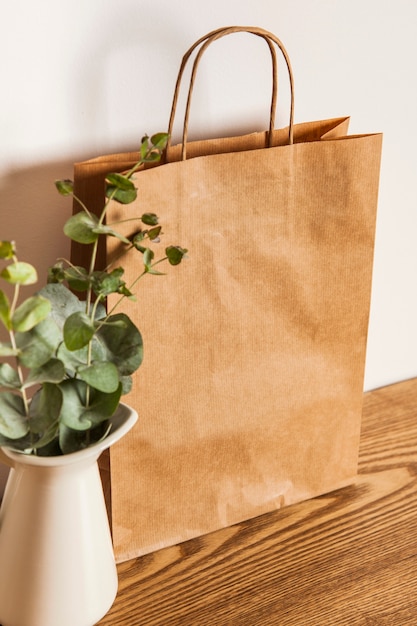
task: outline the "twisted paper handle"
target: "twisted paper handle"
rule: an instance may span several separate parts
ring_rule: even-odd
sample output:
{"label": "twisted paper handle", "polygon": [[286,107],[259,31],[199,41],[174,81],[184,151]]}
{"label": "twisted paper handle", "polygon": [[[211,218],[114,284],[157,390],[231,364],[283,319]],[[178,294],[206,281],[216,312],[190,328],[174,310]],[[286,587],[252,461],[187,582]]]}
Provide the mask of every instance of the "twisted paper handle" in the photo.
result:
{"label": "twisted paper handle", "polygon": [[210,44],[224,36],[239,32],[246,32],[263,38],[267,43],[271,53],[273,76],[268,138],[268,148],[272,142],[272,132],[274,128],[278,93],[278,79],[277,70],[276,47],[281,51],[287,67],[289,75],[291,97],[289,123],[289,144],[293,144],[294,108],[294,80],[290,60],[287,52],[281,41],[272,33],[257,27],[234,26],[221,28],[213,31],[201,38],[192,45],[183,57],[177,78],[171,110],[168,129],[169,137],[167,148],[169,150],[181,84],[185,68],[193,52],[200,46],[192,68],[183,125],[181,160],[186,160],[186,149],[188,137],[188,126],[192,95],[198,67],[202,56]]}

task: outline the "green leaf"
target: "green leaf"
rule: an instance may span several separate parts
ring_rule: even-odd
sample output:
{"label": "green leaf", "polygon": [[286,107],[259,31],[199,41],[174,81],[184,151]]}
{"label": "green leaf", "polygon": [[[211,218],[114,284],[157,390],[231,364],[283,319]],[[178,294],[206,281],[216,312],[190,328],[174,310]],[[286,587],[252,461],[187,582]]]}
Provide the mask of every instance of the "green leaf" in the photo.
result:
{"label": "green leaf", "polygon": [[137,192],[136,188],[130,189],[121,189],[117,187],[109,184],[106,188],[106,197],[110,199],[114,200],[122,204],[129,204],[133,202],[137,197]]}
{"label": "green leaf", "polygon": [[[78,350],[71,351],[67,349],[64,342],[62,342],[57,351],[56,355],[64,364],[66,370],[75,376],[80,368],[86,367],[89,361],[88,350],[88,345]],[[91,343],[91,361],[101,361],[106,360],[106,352],[101,342],[94,336]]]}
{"label": "green leaf", "polygon": [[12,318],[12,328],[18,332],[25,332],[30,330],[44,320],[49,314],[51,309],[51,305],[48,299],[38,295],[35,295],[24,301],[16,310]]}
{"label": "green leaf", "polygon": [[85,413],[85,418],[89,420],[93,426],[94,426],[106,420],[113,415],[119,404],[122,390],[122,386],[120,383],[118,387],[113,393],[106,393],[90,388],[90,398],[89,405]]}
{"label": "green leaf", "polygon": [[54,320],[60,329],[62,329],[67,318],[73,313],[77,311],[83,311],[85,308],[85,303],[81,302],[64,284],[48,284],[39,291],[38,294],[43,296],[51,302],[51,316]]}
{"label": "green leaf", "polygon": [[161,155],[158,150],[152,150],[148,155],[144,161],[148,163],[155,163],[159,161],[160,161]]}
{"label": "green leaf", "polygon": [[3,259],[9,259],[13,257],[15,253],[15,246],[14,242],[4,241],[0,241],[0,258]]}
{"label": "green leaf", "polygon": [[[37,456],[57,456],[62,454],[61,450],[59,447],[58,439],[60,427],[59,421],[53,421],[47,425],[37,441],[33,443],[33,436],[30,445],[31,450],[36,450]],[[26,446],[27,449],[30,446]]]}
{"label": "green leaf", "polygon": [[118,293],[128,298],[132,301],[136,301],[136,296],[127,288],[125,284],[124,284],[120,286],[117,293]]}
{"label": "green leaf", "polygon": [[0,289],[0,318],[7,330],[11,330],[10,309],[10,304],[8,299],[5,293]]}
{"label": "green leaf", "polygon": [[99,362],[97,363],[93,363],[91,366],[78,370],[78,374],[81,379],[92,387],[100,391],[107,393],[115,392],[119,386],[119,377],[117,368],[113,363],[105,362]]}
{"label": "green leaf", "polygon": [[63,398],[61,390],[59,386],[51,383],[45,383],[42,387],[34,396],[30,404],[30,408],[29,412],[30,418],[30,430],[34,433],[44,436],[47,431],[49,433],[45,440],[38,441],[35,447],[39,447],[50,442],[56,434]]}
{"label": "green leaf", "polygon": [[130,376],[123,376],[122,378],[121,376],[122,390],[122,395],[124,395],[128,393],[132,390],[133,384],[132,377]]}
{"label": "green leaf", "polygon": [[122,174],[118,173],[111,173],[106,176],[106,179],[110,185],[119,189],[124,190],[134,190],[135,188],[134,184],[129,178]]}
{"label": "green leaf", "polygon": [[11,344],[7,344],[0,342],[0,357],[8,357],[15,356],[19,355],[19,350],[17,349],[12,348]]}
{"label": "green leaf", "polygon": [[147,225],[154,226],[158,225],[158,217],[156,214],[152,213],[144,213],[141,217],[141,221],[145,224]]}
{"label": "green leaf", "polygon": [[[66,369],[71,375],[75,376],[79,368],[87,366],[89,361],[88,350],[88,345],[80,349],[71,351],[67,349],[64,342],[62,342],[57,349],[56,356],[63,362]],[[91,349],[91,357],[92,361],[101,361],[106,360],[106,352],[101,342],[95,336],[92,338]],[[103,318],[107,315],[103,307],[99,305],[100,313],[99,317]]]}
{"label": "green leaf", "polygon": [[80,380],[72,379],[64,381],[60,385],[63,401],[61,409],[61,422],[71,428],[78,430],[88,430],[92,425],[91,421],[87,418],[85,418],[86,406],[87,384]]}
{"label": "green leaf", "polygon": [[[122,386],[120,384],[117,390],[112,393],[104,393],[90,387],[82,380],[73,379],[64,381],[60,386],[63,396],[63,403],[61,413],[61,421],[68,427],[77,430],[86,430],[111,417],[117,408],[120,400]],[[87,389],[89,389],[89,401],[87,407]]]}
{"label": "green leaf", "polygon": [[10,392],[2,392],[0,395],[0,434],[11,439],[18,439],[25,436],[28,432],[28,421],[25,412],[23,400],[20,396]]}
{"label": "green leaf", "polygon": [[94,229],[94,233],[110,236],[117,238],[123,242],[130,245],[131,241],[123,235],[119,233],[109,226],[105,225],[99,225],[98,227]]}
{"label": "green leaf", "polygon": [[[143,344],[142,337],[139,331],[126,314],[122,313],[118,313],[109,317],[109,324],[103,325],[97,333],[96,338],[100,343],[105,356],[100,360],[105,360],[115,364],[119,372],[119,376],[129,376],[135,372],[141,365],[143,358]],[[118,323],[113,325],[114,321]]]}
{"label": "green leaf", "polygon": [[88,290],[90,283],[87,270],[83,267],[76,266],[68,268],[64,272],[64,276],[67,281],[70,288],[76,291],[83,292]]}
{"label": "green leaf", "polygon": [[149,138],[146,134],[142,139],[141,142],[140,153],[141,157],[141,161],[144,161],[148,152],[149,148]]}
{"label": "green leaf", "polygon": [[64,379],[66,374],[64,364],[60,359],[52,358],[40,367],[32,368],[24,384],[25,389],[35,384],[40,384],[51,383],[58,384]]}
{"label": "green leaf", "polygon": [[153,228],[148,231],[148,236],[151,241],[157,241],[161,232],[162,228],[161,226],[158,226]]}
{"label": "green leaf", "polygon": [[116,293],[120,292],[120,289],[125,286],[125,282],[121,278],[124,273],[124,268],[116,268],[109,273],[103,272],[95,272],[93,275],[93,290],[96,295],[106,296],[112,293]]}
{"label": "green leaf", "polygon": [[160,160],[164,148],[165,148],[169,135],[166,133],[158,133],[149,138],[146,134],[142,139],[140,150],[141,160],[142,163],[152,162],[156,162]]}
{"label": "green leaf", "polygon": [[48,268],[47,283],[62,283],[65,279],[65,273],[62,262],[59,262]]}
{"label": "green leaf", "polygon": [[16,371],[7,363],[2,363],[0,366],[0,385],[5,387],[18,389],[20,386],[20,382],[19,377]]}
{"label": "green leaf", "polygon": [[107,420],[104,421],[87,431],[80,431],[69,428],[63,424],[60,425],[59,440],[60,449],[64,455],[84,449],[105,438],[109,432],[111,425]]}
{"label": "green leaf", "polygon": [[138,244],[143,241],[146,235],[146,231],[139,230],[138,232],[134,233],[135,234],[131,236],[131,243],[134,245]]}
{"label": "green leaf", "polygon": [[155,148],[157,148],[162,151],[166,146],[169,137],[169,133],[164,133],[160,132],[162,133],[157,133],[151,136],[151,142]]}
{"label": "green leaf", "polygon": [[28,263],[19,261],[9,265],[3,269],[0,275],[3,278],[8,282],[12,284],[27,285],[36,283],[38,279],[37,273],[34,267]]}
{"label": "green leaf", "polygon": [[142,244],[143,240],[144,240],[146,235],[146,231],[140,231],[133,236],[132,240],[132,244],[136,250],[143,253],[146,249]]}
{"label": "green leaf", "polygon": [[20,361],[25,367],[32,368],[40,367],[49,360],[63,340],[62,335],[53,318],[49,317],[43,321],[28,332],[20,333],[16,333],[16,343],[19,350],[18,354]]}
{"label": "green leaf", "polygon": [[151,268],[151,264],[154,257],[154,253],[152,249],[146,248],[143,254],[143,260],[145,267],[146,271],[150,272]]}
{"label": "green leaf", "polygon": [[159,276],[165,275],[165,273],[159,271],[151,267],[150,268],[146,270],[148,274]]}
{"label": "green leaf", "polygon": [[99,236],[95,231],[99,223],[98,218],[94,215],[83,212],[79,212],[68,219],[64,226],[64,234],[74,241],[84,244],[90,244],[95,242]]}
{"label": "green leaf", "polygon": [[56,357],[63,362],[65,368],[70,376],[75,376],[78,368],[84,366],[88,363],[88,349],[89,348],[85,347],[79,350],[75,350],[71,351],[67,349],[63,341],[59,346],[56,352]]}
{"label": "green leaf", "polygon": [[70,288],[77,291],[86,291],[88,288],[90,283],[89,279],[88,272],[83,266],[71,266],[65,269],[62,262],[59,262],[48,268],[48,284],[61,284],[65,281],[67,281]]}
{"label": "green leaf", "polygon": [[74,182],[68,179],[63,179],[65,180],[57,180],[55,181],[55,185],[59,193],[64,196],[72,195],[74,190]]}
{"label": "green leaf", "polygon": [[169,263],[172,265],[178,265],[182,260],[185,255],[188,251],[187,249],[184,249],[179,246],[168,246],[165,251],[168,258]]}
{"label": "green leaf", "polygon": [[88,315],[81,311],[79,311],[70,315],[65,321],[63,331],[65,344],[68,350],[72,351],[81,349],[89,343],[95,332],[95,327]]}

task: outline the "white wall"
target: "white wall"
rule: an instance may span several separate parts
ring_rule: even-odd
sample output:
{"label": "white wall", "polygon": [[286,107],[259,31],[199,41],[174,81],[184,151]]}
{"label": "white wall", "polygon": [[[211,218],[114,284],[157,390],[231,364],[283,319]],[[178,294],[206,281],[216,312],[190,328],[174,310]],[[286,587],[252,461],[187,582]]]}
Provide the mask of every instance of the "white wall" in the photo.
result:
{"label": "white wall", "polygon": [[[21,256],[45,268],[58,257],[68,254],[60,229],[70,211],[69,202],[56,196],[52,184],[53,178],[71,177],[73,161],[111,151],[136,147],[142,134],[166,129],[175,77],[182,54],[195,39],[218,26],[237,24],[259,25],[274,32],[283,40],[291,56],[296,82],[296,122],[351,114],[353,133],[384,131],[384,141],[373,293],[366,375],[367,389],[417,375],[416,212],[416,75],[417,41],[415,35],[417,13],[415,0],[220,0],[176,2],[169,0],[41,0],[34,2],[15,0],[2,7],[0,129],[0,237],[17,239]],[[270,75],[267,55],[259,40],[239,39],[219,42],[207,65],[202,66],[190,125],[193,136],[240,129],[258,130],[266,127]],[[279,125],[286,125],[286,99],[283,95]]]}

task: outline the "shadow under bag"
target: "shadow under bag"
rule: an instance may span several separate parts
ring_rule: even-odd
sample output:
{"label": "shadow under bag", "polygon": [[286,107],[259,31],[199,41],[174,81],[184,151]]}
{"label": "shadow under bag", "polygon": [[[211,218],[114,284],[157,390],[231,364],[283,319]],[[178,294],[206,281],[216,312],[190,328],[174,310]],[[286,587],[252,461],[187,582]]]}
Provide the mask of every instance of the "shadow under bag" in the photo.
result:
{"label": "shadow under bag", "polygon": [[[120,562],[353,483],[357,468],[382,134],[347,136],[348,117],[293,125],[294,94],[291,66],[285,48],[273,34],[255,27],[233,27],[216,30],[196,42],[184,57],[177,83],[169,128],[171,133],[183,70],[193,58],[181,145],[167,147],[163,164],[134,174],[138,195],[136,206],[112,203],[107,214],[109,224],[148,211],[160,215],[167,243],[176,242],[190,251],[182,266],[162,277],[145,277],[140,283],[137,302],[125,301],[123,309],[141,329],[145,348],[144,363],[135,376],[132,392],[124,399],[140,413],[136,429],[111,450],[112,520],[116,557]],[[188,118],[193,87],[202,54],[219,38],[237,32],[247,32],[263,39],[271,52],[274,78],[270,130],[237,137],[188,142]],[[129,168],[139,155],[118,153],[75,165],[76,193],[90,206],[102,207],[104,175]],[[289,127],[277,130],[273,128],[277,95],[277,48],[283,54],[290,75],[291,106]],[[136,274],[137,255],[127,262],[127,285]]]}

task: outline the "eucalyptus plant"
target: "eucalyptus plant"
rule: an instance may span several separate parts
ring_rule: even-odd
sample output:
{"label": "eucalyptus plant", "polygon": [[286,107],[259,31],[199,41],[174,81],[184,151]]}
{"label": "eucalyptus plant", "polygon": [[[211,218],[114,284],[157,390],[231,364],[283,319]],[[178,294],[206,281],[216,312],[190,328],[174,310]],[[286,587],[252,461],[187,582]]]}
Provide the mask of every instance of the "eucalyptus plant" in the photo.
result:
{"label": "eucalyptus plant", "polygon": [[[145,164],[159,162],[167,140],[165,132],[142,138],[139,162],[127,174],[113,173],[108,175],[105,182],[105,202],[100,216],[93,214],[75,194],[72,180],[55,181],[58,192],[65,196],[72,196],[79,205],[80,211],[71,216],[64,225],[64,234],[74,241],[91,247],[88,267],[75,266],[69,260],[60,260],[48,270],[47,284],[36,293],[21,302],[21,289],[38,281],[37,272],[31,264],[18,259],[15,242],[0,241],[0,258],[4,264],[0,277],[13,286],[11,299],[0,289],[0,319],[9,334],[9,341],[0,345],[0,444],[25,453],[47,456],[65,454],[84,448],[106,436],[110,427],[109,420],[116,410],[122,395],[130,390],[132,382],[131,375],[142,365],[143,343],[140,331],[126,314],[115,310],[125,298],[134,299],[134,288],[139,279],[148,274],[160,275],[159,266],[164,261],[177,266],[188,251],[178,246],[168,246],[159,258],[155,254],[161,235],[162,228],[155,213],[144,213],[138,219],[135,234],[128,238],[117,231],[117,224],[106,224],[106,212],[111,201],[127,204],[134,203],[138,194],[131,176]],[[102,270],[96,267],[99,242],[104,237],[117,237],[126,251],[134,249],[141,256],[140,271],[131,285],[125,284],[123,267],[111,265]],[[106,311],[106,297],[111,294],[119,294],[120,298],[111,311]]]}

